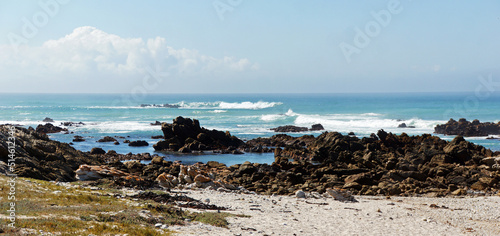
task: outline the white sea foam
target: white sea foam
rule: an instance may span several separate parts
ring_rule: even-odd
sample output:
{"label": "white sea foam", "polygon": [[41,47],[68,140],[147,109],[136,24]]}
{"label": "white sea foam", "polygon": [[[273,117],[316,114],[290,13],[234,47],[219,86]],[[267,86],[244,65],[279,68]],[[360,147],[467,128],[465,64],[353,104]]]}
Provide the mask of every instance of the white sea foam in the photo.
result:
{"label": "white sea foam", "polygon": [[299,115],[296,113],[292,111],[294,110],[290,109],[285,113],[283,114],[271,114],[263,115],[259,118],[263,121],[274,121],[286,119],[288,117],[295,116]]}
{"label": "white sea foam", "polygon": [[212,113],[224,113],[228,111],[226,110],[215,110],[211,111],[208,112]]}
{"label": "white sea foam", "polygon": [[[423,120],[418,118],[414,118],[406,120],[399,120],[384,118],[382,115],[373,113],[366,113],[364,114],[343,114],[321,115],[298,115],[294,123],[295,125],[302,126],[309,126],[313,124],[322,124],[326,130],[331,130],[341,132],[355,132],[366,133],[375,132],[380,129],[384,129],[388,131],[395,132],[422,133],[432,133],[435,125],[445,122],[440,120]],[[415,128],[405,128],[407,129],[397,128],[400,123],[404,123],[408,126],[415,126]]]}
{"label": "white sea foam", "polygon": [[259,101],[254,103],[250,102],[232,103],[225,102],[221,102],[219,105],[220,108],[225,109],[261,109],[273,107],[277,105],[281,105],[283,103],[279,102],[269,102]]}

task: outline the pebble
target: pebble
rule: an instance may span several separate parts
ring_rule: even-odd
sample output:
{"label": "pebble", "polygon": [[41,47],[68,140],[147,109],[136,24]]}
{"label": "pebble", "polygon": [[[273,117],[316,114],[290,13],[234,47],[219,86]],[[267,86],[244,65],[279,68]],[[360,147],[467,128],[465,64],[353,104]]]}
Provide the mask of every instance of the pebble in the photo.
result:
{"label": "pebble", "polygon": [[297,192],[296,190],[295,196],[298,198],[306,198],[306,195],[304,191],[300,190],[298,190]]}

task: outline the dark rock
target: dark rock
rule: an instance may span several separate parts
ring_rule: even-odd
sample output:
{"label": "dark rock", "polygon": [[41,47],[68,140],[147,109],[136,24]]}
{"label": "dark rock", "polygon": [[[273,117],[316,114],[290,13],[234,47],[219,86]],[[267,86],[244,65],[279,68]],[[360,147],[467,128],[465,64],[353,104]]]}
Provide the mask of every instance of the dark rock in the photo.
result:
{"label": "dark rock", "polygon": [[52,123],[54,122],[54,120],[48,117],[47,117],[41,122]]}
{"label": "dark rock", "polygon": [[317,131],[324,130],[324,127],[320,124],[315,124],[308,130],[313,131]]}
{"label": "dark rock", "polygon": [[291,125],[288,125],[284,126],[280,126],[276,128],[272,128],[269,130],[273,130],[275,132],[304,132],[310,130],[306,127],[300,127]]}
{"label": "dark rock", "polygon": [[192,150],[187,147],[183,147],[179,149],[178,152],[183,153],[192,153]]}
{"label": "dark rock", "polygon": [[74,122],[61,122],[62,127],[63,126],[67,126],[78,127],[85,125],[85,123],[81,122],[76,123]]}
{"label": "dark rock", "polygon": [[434,130],[436,134],[455,135],[461,135],[467,137],[481,136],[496,135],[500,135],[500,122],[498,123],[486,122],[482,123],[478,120],[474,120],[472,123],[463,118],[461,118],[458,122],[452,119],[451,119],[445,124],[437,125]]}
{"label": "dark rock", "polygon": [[86,140],[81,136],[75,135],[77,136],[74,136],[73,142],[82,142]]}
{"label": "dark rock", "polygon": [[54,133],[65,132],[69,131],[67,129],[55,126],[50,123],[46,123],[45,125],[38,125],[36,128],[36,132],[41,133],[47,134],[48,133]]}
{"label": "dark rock", "polygon": [[155,121],[154,123],[150,123],[150,125],[155,126],[160,126],[161,124],[161,122],[159,121]]}
{"label": "dark rock", "polygon": [[99,158],[77,150],[72,147],[68,144],[50,140],[46,134],[36,132],[34,129],[27,129],[19,127],[12,128],[9,126],[0,125],[0,161],[8,162],[9,146],[8,141],[12,134],[16,137],[15,152],[16,150],[15,168],[15,174],[20,177],[26,177],[44,180],[67,181],[75,181],[75,171],[82,164],[100,165],[102,162]]}
{"label": "dark rock", "polygon": [[164,139],[164,136],[162,135],[156,135],[154,136],[150,137],[153,139]]}
{"label": "dark rock", "polygon": [[398,128],[415,128],[415,126],[407,126],[406,123],[402,123],[398,125]]}
{"label": "dark rock", "polygon": [[166,123],[162,123],[162,132],[163,130],[165,140],[159,142],[153,146],[157,151],[162,150],[167,150],[183,152],[194,150],[221,150],[226,149],[231,146],[238,147],[244,144],[241,140],[232,135],[228,132],[224,132],[215,130],[210,130],[201,127],[198,120],[189,118],[177,117],[172,124]]}
{"label": "dark rock", "polygon": [[90,152],[90,154],[106,154],[106,153],[102,148],[94,147],[96,148],[92,148]]}
{"label": "dark rock", "polygon": [[146,141],[142,140],[136,140],[138,141],[133,141],[128,144],[128,146],[137,146],[135,147],[144,146],[149,146],[149,145]]}
{"label": "dark rock", "polygon": [[114,138],[109,136],[105,136],[105,137],[98,140],[97,142],[115,142],[118,141]]}
{"label": "dark rock", "polygon": [[119,145],[120,144],[117,140],[116,142],[115,140],[114,145]]}

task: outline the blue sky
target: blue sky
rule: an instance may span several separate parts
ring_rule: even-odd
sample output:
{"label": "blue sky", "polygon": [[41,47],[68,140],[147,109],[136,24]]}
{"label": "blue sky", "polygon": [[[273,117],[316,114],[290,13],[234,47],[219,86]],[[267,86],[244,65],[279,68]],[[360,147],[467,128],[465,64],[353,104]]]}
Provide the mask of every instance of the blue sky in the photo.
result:
{"label": "blue sky", "polygon": [[323,93],[356,92],[421,92],[472,91],[481,84],[479,77],[491,77],[493,81],[500,81],[500,1],[494,1],[366,1],[280,1],[238,0],[192,1],[151,1],[1,0],[0,5],[0,76],[3,85],[0,92],[115,92],[189,93],[292,92]]}

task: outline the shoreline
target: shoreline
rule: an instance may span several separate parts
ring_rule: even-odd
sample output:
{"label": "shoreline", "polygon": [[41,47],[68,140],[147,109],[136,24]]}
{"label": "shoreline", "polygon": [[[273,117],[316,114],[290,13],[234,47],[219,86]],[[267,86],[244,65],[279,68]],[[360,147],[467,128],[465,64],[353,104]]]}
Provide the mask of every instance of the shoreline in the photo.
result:
{"label": "shoreline", "polygon": [[[281,135],[249,141],[247,148],[261,150],[265,146],[274,146],[274,161],[271,165],[246,162],[230,166],[213,161],[188,165],[164,160],[161,156],[143,154],[130,156],[152,159],[147,165],[134,161],[124,163],[117,159],[111,160],[107,156],[127,156],[96,149],[92,152],[81,152],[70,145],[49,139],[47,135],[34,130],[16,127],[12,133],[7,126],[0,126],[2,136],[13,134],[16,138],[18,161],[15,172],[20,176],[39,179],[63,181],[63,186],[83,185],[93,191],[104,191],[106,196],[118,199],[131,197],[144,200],[151,199],[189,216],[180,223],[162,223],[160,227],[175,231],[183,235],[200,235],[251,234],[262,235],[299,233],[305,235],[330,234],[334,232],[341,235],[361,234],[370,229],[373,234],[398,235],[410,231],[415,235],[430,234],[455,235],[482,234],[497,234],[498,219],[493,217],[497,216],[500,184],[499,153],[471,143],[458,136],[449,142],[432,135],[410,136],[403,134],[397,135],[380,130],[376,135],[360,138],[335,132],[325,132],[317,137],[306,136],[296,137]],[[191,210],[185,211],[190,204],[180,203],[176,200],[165,203],[160,199],[171,199],[165,193],[175,194],[176,199],[195,198],[195,206],[207,207],[209,203],[217,209],[227,208],[231,211]],[[226,228],[198,223],[197,214],[208,214],[214,217],[224,217]],[[146,230],[159,230],[154,222],[165,222],[160,218],[146,222]],[[216,132],[226,138],[236,141],[231,134]],[[84,220],[94,224],[97,220],[84,216]],[[342,202],[353,197],[357,202]],[[51,194],[61,194],[60,189]],[[318,165],[313,165],[310,161],[317,161]],[[193,145],[193,140],[185,145]]]}

